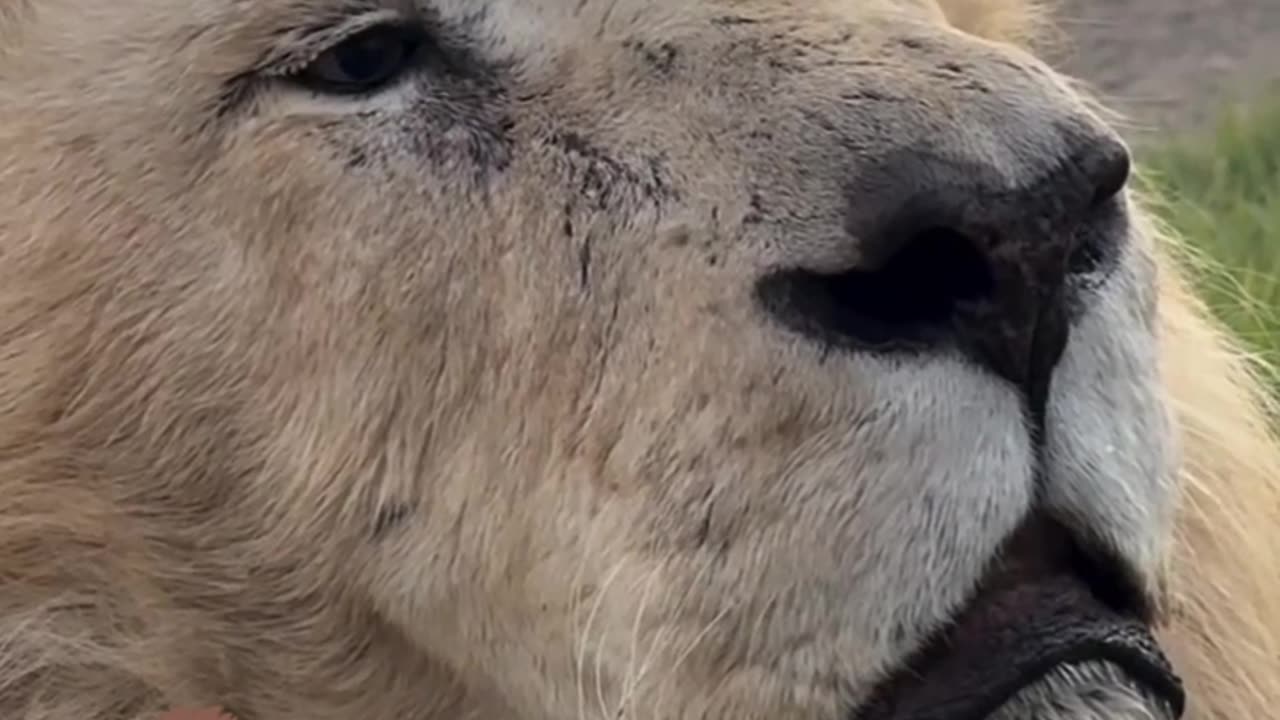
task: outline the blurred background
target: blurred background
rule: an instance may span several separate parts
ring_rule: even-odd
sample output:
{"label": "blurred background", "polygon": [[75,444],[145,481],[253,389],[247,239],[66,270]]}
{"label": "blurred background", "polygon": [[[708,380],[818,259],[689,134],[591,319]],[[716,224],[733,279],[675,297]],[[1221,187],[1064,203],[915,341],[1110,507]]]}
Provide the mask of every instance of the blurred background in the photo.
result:
{"label": "blurred background", "polygon": [[[1122,117],[1116,122],[1132,144],[1141,166],[1139,184],[1156,191],[1156,213],[1185,237],[1190,246],[1187,260],[1204,268],[1199,275],[1215,312],[1274,368],[1280,361],[1280,0],[1053,0],[1055,20],[1063,35],[1045,51],[1051,62],[1088,82]],[[1273,387],[1280,390],[1280,377],[1272,376]]]}

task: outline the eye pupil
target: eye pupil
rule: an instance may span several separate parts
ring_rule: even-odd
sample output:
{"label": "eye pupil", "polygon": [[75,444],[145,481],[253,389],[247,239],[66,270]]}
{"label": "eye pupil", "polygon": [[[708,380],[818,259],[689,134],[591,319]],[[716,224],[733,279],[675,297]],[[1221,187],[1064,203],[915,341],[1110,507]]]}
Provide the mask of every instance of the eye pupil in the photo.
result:
{"label": "eye pupil", "polygon": [[389,68],[393,68],[400,60],[401,44],[385,37],[374,36],[358,38],[335,49],[337,63],[344,75],[351,81],[359,83],[367,83],[383,76]]}

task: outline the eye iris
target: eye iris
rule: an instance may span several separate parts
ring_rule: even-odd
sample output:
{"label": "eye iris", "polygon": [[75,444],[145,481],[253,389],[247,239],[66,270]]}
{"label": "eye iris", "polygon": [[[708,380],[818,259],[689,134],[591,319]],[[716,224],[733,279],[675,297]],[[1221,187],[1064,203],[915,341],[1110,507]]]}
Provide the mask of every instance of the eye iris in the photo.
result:
{"label": "eye iris", "polygon": [[407,68],[417,46],[413,36],[402,28],[382,27],[368,30],[339,44],[322,54],[295,78],[315,91],[337,93],[357,93],[374,89],[388,82]]}

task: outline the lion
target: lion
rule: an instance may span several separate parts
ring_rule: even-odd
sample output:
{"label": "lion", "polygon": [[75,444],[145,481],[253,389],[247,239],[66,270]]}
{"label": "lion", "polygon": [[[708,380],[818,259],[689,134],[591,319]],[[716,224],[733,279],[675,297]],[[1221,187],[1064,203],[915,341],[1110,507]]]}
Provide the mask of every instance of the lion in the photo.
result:
{"label": "lion", "polygon": [[1044,13],[1018,0],[6,0],[0,11],[0,718],[140,720],[180,707],[220,706],[240,720],[681,720],[1007,720],[1262,720],[1280,700],[1279,452],[1256,362],[1219,328],[1191,288],[1195,266],[1133,188],[1130,149],[1088,91],[1041,60],[1034,41]]}

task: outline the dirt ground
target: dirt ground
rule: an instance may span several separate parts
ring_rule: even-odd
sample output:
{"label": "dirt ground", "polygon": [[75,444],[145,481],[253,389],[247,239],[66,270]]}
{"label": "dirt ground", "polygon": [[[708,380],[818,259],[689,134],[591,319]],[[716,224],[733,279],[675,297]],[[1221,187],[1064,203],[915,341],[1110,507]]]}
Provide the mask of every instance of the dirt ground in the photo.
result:
{"label": "dirt ground", "polygon": [[1055,0],[1057,23],[1067,34],[1067,44],[1049,56],[1060,67],[1090,82],[1111,104],[1126,113],[1132,123],[1125,131],[1136,141],[1170,130],[1192,130],[1205,126],[1223,103],[1244,100],[1273,88],[1280,89],[1280,0]]}

